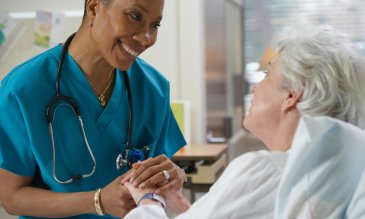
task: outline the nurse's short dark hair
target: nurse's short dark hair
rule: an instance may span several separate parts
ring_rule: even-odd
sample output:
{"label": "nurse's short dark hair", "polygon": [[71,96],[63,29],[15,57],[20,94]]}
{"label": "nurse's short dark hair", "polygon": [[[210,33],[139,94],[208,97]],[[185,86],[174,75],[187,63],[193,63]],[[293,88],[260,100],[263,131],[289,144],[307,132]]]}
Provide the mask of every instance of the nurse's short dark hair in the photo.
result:
{"label": "nurse's short dark hair", "polygon": [[[109,5],[115,0],[98,0],[100,1],[105,5]],[[83,20],[85,18],[86,14],[86,4],[87,0],[85,0],[84,3],[84,7]]]}

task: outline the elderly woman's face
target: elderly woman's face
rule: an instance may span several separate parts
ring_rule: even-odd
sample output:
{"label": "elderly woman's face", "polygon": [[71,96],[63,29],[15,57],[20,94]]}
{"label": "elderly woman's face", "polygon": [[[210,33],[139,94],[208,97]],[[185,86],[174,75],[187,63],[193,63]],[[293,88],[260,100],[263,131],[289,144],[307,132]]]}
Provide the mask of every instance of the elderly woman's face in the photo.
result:
{"label": "elderly woman's face", "polygon": [[259,83],[252,88],[253,97],[249,111],[244,120],[244,126],[255,135],[266,143],[265,140],[272,135],[273,131],[278,125],[280,121],[283,105],[288,92],[281,87],[281,77],[280,73],[276,69],[276,59],[275,57],[268,67],[268,70],[264,79]]}
{"label": "elderly woman's face", "polygon": [[156,42],[158,30],[162,17],[164,2],[164,0],[114,0],[109,6],[105,6],[99,2],[99,4],[96,8],[95,15],[93,18],[93,25],[91,29],[91,36],[99,50],[108,62],[122,70],[127,70],[136,57]]}

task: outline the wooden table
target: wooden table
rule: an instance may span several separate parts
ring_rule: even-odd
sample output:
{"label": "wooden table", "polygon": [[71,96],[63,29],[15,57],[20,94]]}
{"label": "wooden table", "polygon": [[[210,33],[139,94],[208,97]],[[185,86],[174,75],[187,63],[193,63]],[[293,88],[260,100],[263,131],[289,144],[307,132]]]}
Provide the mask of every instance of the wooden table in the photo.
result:
{"label": "wooden table", "polygon": [[213,161],[217,160],[220,157],[227,151],[227,144],[194,144],[192,145],[183,147],[176,153],[175,154],[172,159],[175,161],[199,161],[197,160]]}
{"label": "wooden table", "polygon": [[[192,144],[194,145],[186,146],[181,149],[173,156],[172,160],[186,171],[188,181],[184,184],[184,188],[189,189],[191,194],[190,197],[192,203],[196,200],[196,193],[201,192],[207,192],[212,184],[216,181],[219,176],[223,171],[226,164],[227,144]],[[207,167],[209,170],[210,164],[212,168],[212,172],[207,173]],[[219,169],[215,169],[213,168],[219,166]]]}

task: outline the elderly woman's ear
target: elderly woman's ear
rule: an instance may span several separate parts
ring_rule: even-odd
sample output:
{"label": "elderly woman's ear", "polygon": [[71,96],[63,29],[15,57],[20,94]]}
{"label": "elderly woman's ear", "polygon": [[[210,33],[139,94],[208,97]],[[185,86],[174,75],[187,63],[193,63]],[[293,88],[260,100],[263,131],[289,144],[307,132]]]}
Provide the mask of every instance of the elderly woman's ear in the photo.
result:
{"label": "elderly woman's ear", "polygon": [[288,90],[287,93],[287,95],[284,102],[283,103],[282,109],[285,111],[289,111],[295,108],[296,108],[297,103],[299,102],[303,94],[302,90],[301,92],[300,92]]}

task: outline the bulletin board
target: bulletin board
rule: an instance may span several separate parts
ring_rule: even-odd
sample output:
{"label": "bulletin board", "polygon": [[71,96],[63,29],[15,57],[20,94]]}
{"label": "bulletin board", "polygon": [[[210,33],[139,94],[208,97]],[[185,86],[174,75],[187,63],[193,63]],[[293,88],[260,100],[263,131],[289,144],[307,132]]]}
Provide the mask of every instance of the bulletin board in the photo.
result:
{"label": "bulletin board", "polygon": [[[59,41],[64,41],[67,37],[69,35],[77,30],[81,23],[83,8],[84,10],[84,0],[31,0],[23,1],[19,5],[19,1],[9,0],[1,0],[1,5],[0,14],[8,14],[16,23],[15,28],[1,46],[0,53],[0,80],[12,69],[17,65],[34,56],[46,50],[47,48],[40,46],[34,44],[34,31],[35,13],[37,10],[61,13],[65,13],[65,27],[63,33],[64,37]],[[1,33],[0,35],[0,43],[1,41]]]}

